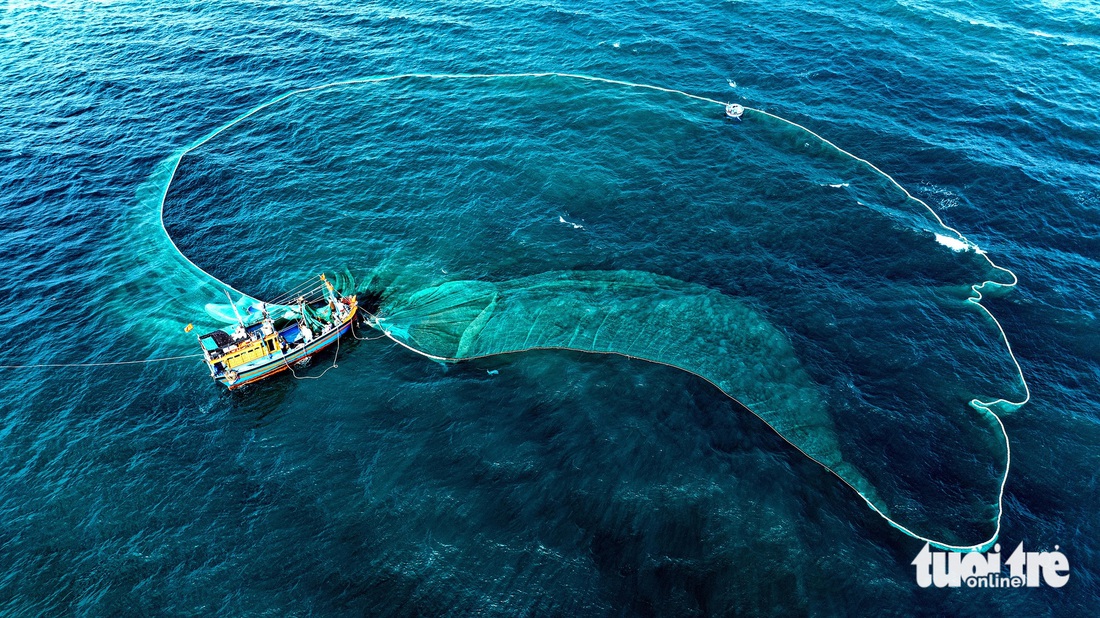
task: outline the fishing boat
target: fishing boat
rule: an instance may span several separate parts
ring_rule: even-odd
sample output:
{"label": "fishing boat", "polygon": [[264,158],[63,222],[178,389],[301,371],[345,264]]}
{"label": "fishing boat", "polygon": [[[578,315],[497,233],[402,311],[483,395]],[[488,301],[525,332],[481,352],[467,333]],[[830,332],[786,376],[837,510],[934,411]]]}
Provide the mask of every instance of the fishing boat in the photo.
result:
{"label": "fishing boat", "polygon": [[725,107],[725,112],[726,116],[740,121],[745,111],[742,105],[733,103],[727,103]]}
{"label": "fishing boat", "polygon": [[338,341],[352,326],[358,308],[356,296],[341,296],[322,273],[317,287],[298,294],[291,304],[270,306],[260,302],[258,310],[251,307],[245,312],[252,319],[244,319],[230,297],[238,326],[231,332],[216,330],[198,337],[211,377],[231,390],[268,377],[288,369]]}

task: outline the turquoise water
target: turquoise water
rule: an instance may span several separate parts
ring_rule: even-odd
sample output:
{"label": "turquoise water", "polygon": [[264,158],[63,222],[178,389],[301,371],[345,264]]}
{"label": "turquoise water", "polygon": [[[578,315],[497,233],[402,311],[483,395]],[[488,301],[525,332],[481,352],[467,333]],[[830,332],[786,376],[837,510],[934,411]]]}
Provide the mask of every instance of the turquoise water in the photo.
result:
{"label": "turquoise water", "polygon": [[[220,284],[269,299],[317,270],[348,268],[361,292],[380,299],[378,327],[291,377],[223,393],[197,361],[3,371],[3,608],[12,613],[442,614],[1081,612],[1095,604],[1096,9],[1070,3],[1010,10],[995,5],[12,5],[4,15],[4,363],[95,363],[193,354],[185,323],[214,324]],[[909,563],[924,544],[1060,546],[1072,564],[1070,585],[1029,591],[919,590]],[[500,300],[454,353],[436,333],[447,291],[488,289]],[[553,72],[602,76],[619,83],[557,75],[358,81],[307,91],[264,105],[291,91],[377,75]],[[454,365],[434,363],[415,349],[444,356],[572,347],[486,357]],[[728,121],[717,102],[737,101],[750,108],[743,122]],[[989,312],[966,300],[986,280]]]}

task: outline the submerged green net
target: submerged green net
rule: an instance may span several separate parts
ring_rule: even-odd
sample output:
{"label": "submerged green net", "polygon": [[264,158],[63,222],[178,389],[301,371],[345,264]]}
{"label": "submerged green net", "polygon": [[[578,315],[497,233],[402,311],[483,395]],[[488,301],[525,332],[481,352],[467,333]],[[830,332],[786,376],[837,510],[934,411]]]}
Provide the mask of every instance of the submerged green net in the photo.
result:
{"label": "submerged green net", "polygon": [[782,437],[874,501],[874,490],[858,470],[843,458],[832,421],[816,387],[799,363],[790,342],[759,313],[731,297],[702,286],[641,271],[574,271],[549,273],[505,282],[453,281],[388,300],[372,318],[373,325],[411,349],[441,360],[462,360],[536,349],[557,349],[621,355],[680,368],[707,380],[771,425]]}
{"label": "submerged green net", "polygon": [[[723,118],[721,102],[666,89],[567,75],[407,76],[361,79],[290,93],[249,111],[180,151],[160,166],[138,199],[150,206],[122,231],[146,263],[124,265],[135,283],[119,300],[120,310],[154,277],[166,293],[163,314],[192,316],[232,281],[255,296],[236,293],[238,309],[282,292],[315,269],[347,263],[370,284],[340,290],[369,292],[372,325],[418,354],[441,360],[463,360],[534,349],[559,349],[633,357],[682,369],[710,382],[769,424],[792,445],[839,476],[892,525],[917,538],[956,548],[984,547],[996,540],[1008,453],[1007,439],[993,411],[1020,405],[992,397],[1019,375],[977,297],[1016,280],[882,172],[794,123],[751,108],[740,125]],[[177,214],[170,237],[159,224],[174,176]],[[230,322],[231,307],[214,303],[205,312],[217,326]],[[180,333],[183,321],[160,325],[149,319],[140,332]],[[930,480],[905,458],[925,456],[940,474]],[[293,220],[255,217],[260,212],[295,212]],[[532,101],[556,114],[530,114]],[[435,110],[428,123],[419,111]]]}

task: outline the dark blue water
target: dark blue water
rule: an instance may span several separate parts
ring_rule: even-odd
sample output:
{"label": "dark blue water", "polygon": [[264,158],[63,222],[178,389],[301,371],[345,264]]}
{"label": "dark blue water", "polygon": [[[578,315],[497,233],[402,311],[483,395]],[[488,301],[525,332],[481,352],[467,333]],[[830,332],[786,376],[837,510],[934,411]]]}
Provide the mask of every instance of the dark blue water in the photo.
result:
{"label": "dark blue water", "polygon": [[[188,259],[230,285],[266,298],[309,273],[346,266],[361,284],[396,298],[448,281],[513,282],[549,272],[644,271],[721,292],[745,308],[738,323],[782,332],[784,357],[752,361],[797,367],[843,453],[898,524],[948,544],[978,544],[998,532],[1001,545],[1064,550],[1072,567],[1067,587],[1008,591],[919,589],[910,562],[924,544],[893,527],[842,480],[795,449],[767,416],[754,416],[705,380],[672,368],[617,357],[543,351],[442,366],[383,339],[349,342],[305,373],[337,363],[321,380],[278,379],[231,395],[210,381],[197,360],[105,367],[3,370],[0,386],[0,608],[11,614],[455,614],[1002,613],[1080,615],[1096,608],[1099,337],[1095,319],[1100,229],[1099,113],[1100,17],[1089,3],[763,3],[596,5],[573,3],[351,7],[345,4],[10,4],[3,14],[0,158],[3,364],[109,362],[195,353],[184,324],[206,322],[218,287],[168,249],[156,209],[166,160],[232,119],[287,92],[347,79],[408,73],[570,72],[662,86],[761,109],[794,121],[882,169],[1021,281],[984,302],[1003,327],[1032,393],[1028,404],[999,414],[1012,448],[998,531],[997,504],[1007,456],[998,430],[967,401],[1025,396],[996,322],[964,302],[971,284],[1008,278],[973,251],[955,252],[935,241],[935,219],[859,162],[838,155],[807,134],[758,114],[734,125],[704,103],[674,94],[551,78],[476,81],[419,79],[320,91],[274,105],[184,156],[164,202],[164,224]],[[745,372],[733,396],[765,390]]]}

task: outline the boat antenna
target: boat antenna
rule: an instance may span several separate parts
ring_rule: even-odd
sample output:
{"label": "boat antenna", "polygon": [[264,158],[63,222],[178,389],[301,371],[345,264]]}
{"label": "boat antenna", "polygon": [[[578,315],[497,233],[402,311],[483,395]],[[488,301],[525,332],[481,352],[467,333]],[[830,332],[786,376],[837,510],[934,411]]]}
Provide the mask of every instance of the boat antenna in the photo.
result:
{"label": "boat antenna", "polygon": [[226,295],[231,307],[232,307],[237,319],[240,326],[243,327],[243,320],[228,290],[223,290]]}

